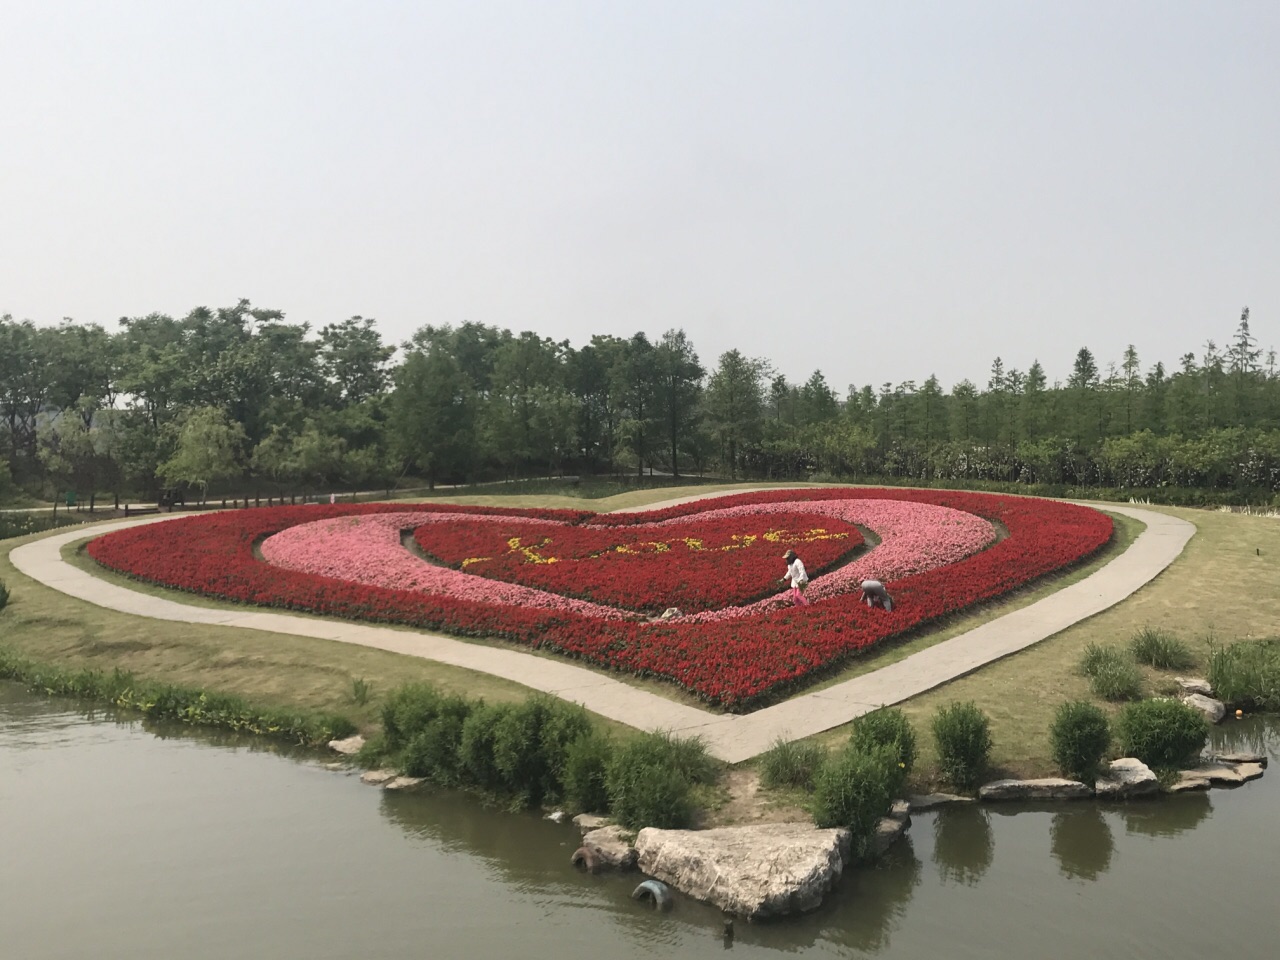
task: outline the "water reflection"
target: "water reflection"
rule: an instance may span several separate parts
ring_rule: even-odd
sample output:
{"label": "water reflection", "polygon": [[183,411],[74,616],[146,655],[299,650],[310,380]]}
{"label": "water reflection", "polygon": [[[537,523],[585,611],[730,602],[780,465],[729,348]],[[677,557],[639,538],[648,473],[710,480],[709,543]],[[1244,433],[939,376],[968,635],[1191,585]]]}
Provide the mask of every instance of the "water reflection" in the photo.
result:
{"label": "water reflection", "polygon": [[994,856],[994,840],[989,814],[975,804],[967,804],[940,811],[934,820],[934,860],[938,867],[942,881],[968,885],[976,884],[990,867]]}
{"label": "water reflection", "polygon": [[1192,830],[1211,816],[1213,808],[1208,792],[1189,792],[1166,797],[1160,797],[1128,803],[1120,808],[1127,833],[1157,837],[1171,837]]}
{"label": "water reflection", "polygon": [[1050,845],[1052,854],[1058,860],[1060,872],[1065,876],[1073,879],[1094,880],[1109,869],[1114,849],[1114,841],[1111,830],[1099,808],[1090,804],[1079,804],[1054,815],[1050,829]]}
{"label": "water reflection", "polygon": [[916,857],[909,832],[889,850],[878,864],[846,872],[835,906],[837,925],[823,930],[823,938],[838,945],[869,953],[879,953],[889,947],[892,933],[900,927],[916,889],[921,884],[922,864]]}

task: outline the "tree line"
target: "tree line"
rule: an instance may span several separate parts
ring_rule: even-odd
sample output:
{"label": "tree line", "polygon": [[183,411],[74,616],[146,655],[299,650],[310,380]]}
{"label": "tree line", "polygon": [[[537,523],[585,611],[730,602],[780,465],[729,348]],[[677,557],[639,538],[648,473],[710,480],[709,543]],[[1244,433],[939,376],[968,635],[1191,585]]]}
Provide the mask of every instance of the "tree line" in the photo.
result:
{"label": "tree line", "polygon": [[1023,372],[995,358],[984,384],[965,379],[946,390],[934,375],[920,382],[850,385],[842,396],[819,371],[794,384],[765,360],[732,349],[707,368],[683,330],[671,329],[658,338],[597,335],[583,346],[477,323],[423,327],[398,348],[385,343],[373,320],[357,316],[313,330],[286,321],[282,312],[241,303],[220,310],[198,307],[180,319],[161,314],[121,319],[115,328],[68,322],[48,327],[0,316],[0,494],[10,484],[50,496],[64,490],[149,498],[168,488],[274,493],[388,488],[407,475],[435,484],[563,475],[704,475],[756,479],[872,479],[898,482],[1112,487],[1132,491],[1191,489],[1270,499],[1280,488],[1280,386],[1274,349],[1263,351],[1251,330],[1247,307],[1222,348],[1212,339],[1168,368],[1162,361],[1144,367],[1132,345],[1117,362],[1101,363],[1087,347],[1078,350],[1066,381],[1050,383],[1038,360]]}

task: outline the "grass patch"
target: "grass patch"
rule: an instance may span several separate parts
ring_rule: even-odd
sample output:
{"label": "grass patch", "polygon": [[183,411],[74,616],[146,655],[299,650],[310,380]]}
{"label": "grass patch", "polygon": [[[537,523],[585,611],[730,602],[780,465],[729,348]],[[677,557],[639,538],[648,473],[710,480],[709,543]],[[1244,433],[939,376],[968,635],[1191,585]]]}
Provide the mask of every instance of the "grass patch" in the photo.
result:
{"label": "grass patch", "polygon": [[355,733],[355,725],[348,719],[339,715],[300,711],[283,711],[252,704],[239,697],[144,679],[118,669],[108,672],[95,669],[71,670],[30,660],[0,646],[0,678],[17,681],[33,691],[47,695],[72,697],[136,712],[152,719],[185,723],[271,737],[305,745],[317,745]]}
{"label": "grass patch", "polygon": [[1129,650],[1136,661],[1159,669],[1174,670],[1186,670],[1196,665],[1196,660],[1189,647],[1170,632],[1157,627],[1145,626],[1134,634],[1129,643]]}
{"label": "grass patch", "polygon": [[761,782],[765,787],[773,789],[797,788],[808,791],[813,788],[815,777],[827,755],[827,751],[814,742],[805,740],[791,741],[779,737],[768,751],[758,759]]}
{"label": "grass patch", "polygon": [[1229,647],[1216,647],[1210,653],[1208,665],[1207,678],[1216,696],[1234,707],[1271,711],[1280,710],[1280,637],[1254,642],[1241,642]]}

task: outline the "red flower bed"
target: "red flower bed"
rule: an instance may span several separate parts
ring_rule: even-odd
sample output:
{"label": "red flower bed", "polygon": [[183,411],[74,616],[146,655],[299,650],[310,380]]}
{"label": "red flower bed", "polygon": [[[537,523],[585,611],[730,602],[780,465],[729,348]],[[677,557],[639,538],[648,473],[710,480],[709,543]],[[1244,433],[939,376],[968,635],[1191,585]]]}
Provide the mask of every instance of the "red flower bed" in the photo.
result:
{"label": "red flower bed", "polygon": [[674,606],[686,613],[751,602],[777,592],[784,551],[794,548],[802,554],[809,576],[815,577],[864,543],[856,526],[830,517],[788,512],[780,515],[714,518],[695,524],[683,523],[660,528],[573,526],[466,521],[418,526],[413,538],[425,553],[467,573],[633,610],[657,613]]}
{"label": "red flower bed", "polygon": [[600,516],[570,511],[529,511],[441,506],[418,507],[419,512],[524,516],[597,527],[624,527],[746,504],[795,503],[843,499],[881,499],[940,505],[990,519],[1007,529],[1007,538],[958,562],[889,583],[896,605],[893,614],[861,605],[856,594],[840,594],[802,608],[770,610],[748,618],[708,622],[649,623],[601,619],[573,610],[505,604],[366,585],[267,565],[255,556],[253,544],[290,526],[331,517],[407,511],[403,504],[266,508],[193,517],[125,530],[90,541],[89,552],[101,564],[149,581],[226,599],[359,619],[406,623],[465,635],[496,636],[555,650],[621,671],[667,679],[715,704],[738,710],[749,708],[880,640],[1005,593],[1090,555],[1111,539],[1112,520],[1095,510],[1052,501],[971,493],[910,490],[818,489],[758,492],[714,499],[648,513]]}

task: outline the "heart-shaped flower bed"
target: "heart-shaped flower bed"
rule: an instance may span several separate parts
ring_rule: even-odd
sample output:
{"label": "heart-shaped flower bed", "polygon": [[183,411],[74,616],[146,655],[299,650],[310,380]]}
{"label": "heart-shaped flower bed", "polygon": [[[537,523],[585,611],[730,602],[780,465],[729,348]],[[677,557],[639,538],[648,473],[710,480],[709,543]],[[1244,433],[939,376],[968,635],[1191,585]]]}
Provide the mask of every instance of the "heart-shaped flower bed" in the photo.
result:
{"label": "heart-shaped flower bed", "polygon": [[[354,618],[400,622],[469,635],[500,637],[563,652],[607,667],[670,680],[716,704],[744,710],[877,641],[1009,591],[1091,554],[1111,538],[1111,519],[1085,507],[1028,498],[912,490],[814,489],[732,495],[647,513],[599,515],[581,512],[384,504],[262,508],[193,517],[120,531],[90,542],[89,554],[106,566],[157,583],[223,598]],[[782,551],[795,548],[811,570],[810,607],[792,608],[776,579],[783,574]],[[867,576],[887,581],[897,604],[892,614],[860,604],[856,586]],[[689,615],[654,624],[638,614],[678,605]],[[871,547],[850,557],[862,527],[874,534]]]}
{"label": "heart-shaped flower bed", "polygon": [[605,527],[533,521],[457,518],[449,523],[427,523],[414,529],[414,541],[426,557],[467,573],[652,615],[674,606],[687,613],[749,603],[778,592],[783,552],[792,548],[802,555],[810,578],[851,557],[865,542],[857,527],[838,518],[797,513],[673,522],[660,526]]}

